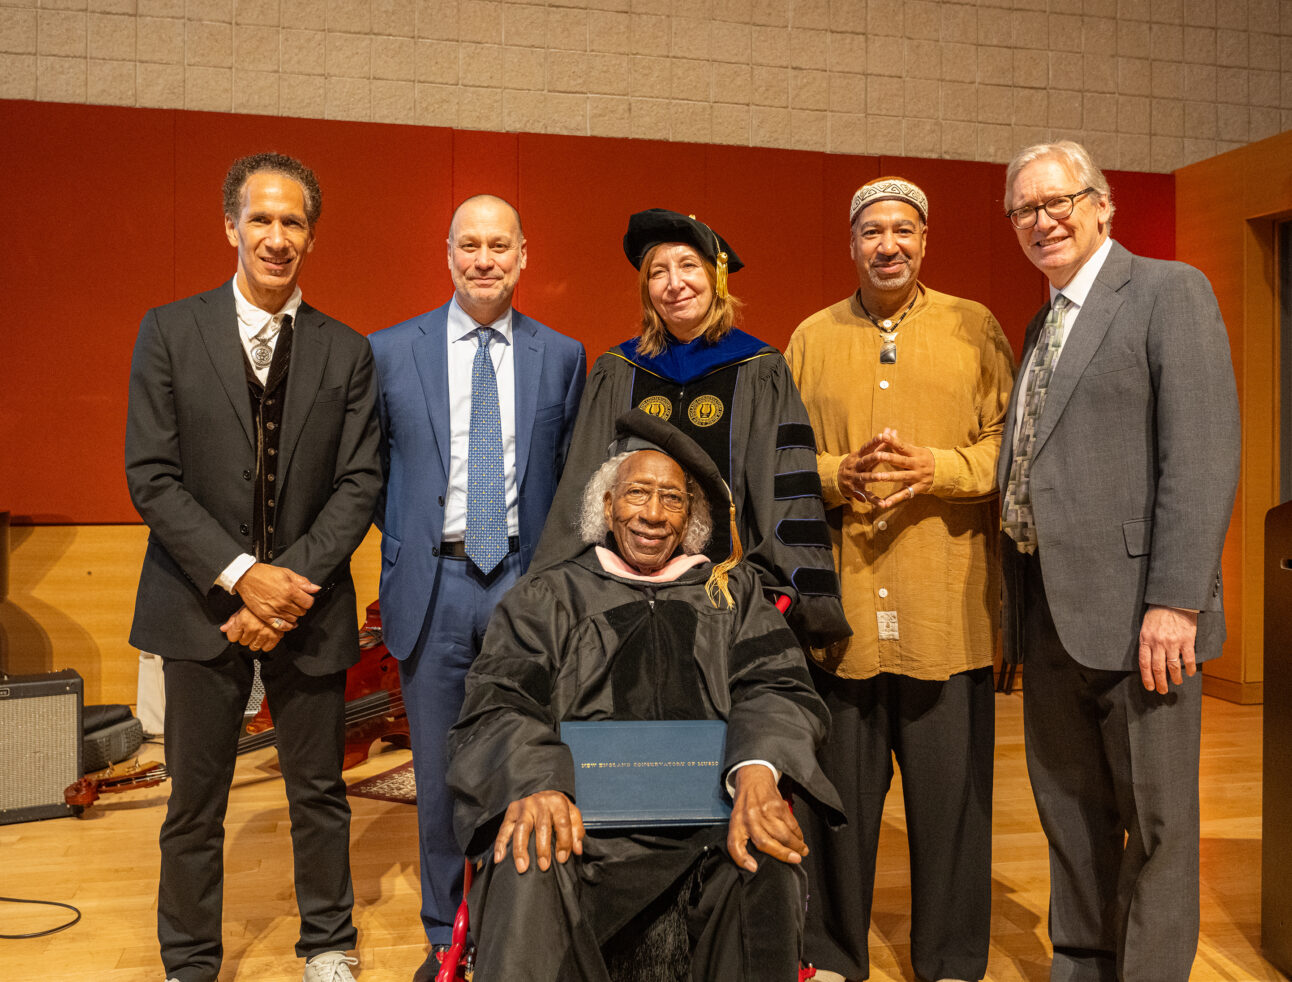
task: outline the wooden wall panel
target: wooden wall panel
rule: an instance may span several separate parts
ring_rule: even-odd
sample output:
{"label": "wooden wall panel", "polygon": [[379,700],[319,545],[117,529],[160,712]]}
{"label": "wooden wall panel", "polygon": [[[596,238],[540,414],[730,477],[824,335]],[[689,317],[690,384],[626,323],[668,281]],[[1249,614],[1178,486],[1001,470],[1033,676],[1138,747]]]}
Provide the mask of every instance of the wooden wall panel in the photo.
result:
{"label": "wooden wall panel", "polygon": [[127,643],[137,581],[146,543],[146,528],[135,526],[46,526],[16,527],[11,530],[11,574],[9,599],[0,604],[0,668],[12,674],[35,674],[74,667],[85,680],[85,702],[134,702],[138,658]]}
{"label": "wooden wall panel", "polygon": [[[128,643],[136,590],[147,539],[146,527],[137,525],[22,526],[11,529],[10,586],[8,599],[0,602],[0,671],[12,674],[39,674],[66,668],[76,669],[84,678],[86,703],[134,703],[136,694],[138,652]],[[365,607],[376,598],[380,568],[379,533],[373,528],[351,560],[357,599],[356,617],[361,624]]]}
{"label": "wooden wall panel", "polygon": [[1223,562],[1228,633],[1224,656],[1207,666],[1206,691],[1238,701],[1262,701],[1264,645],[1264,521],[1267,510],[1278,503],[1279,407],[1279,338],[1275,236],[1276,222],[1292,217],[1292,173],[1286,164],[1292,153],[1292,131],[1184,168],[1176,173],[1177,257],[1200,268],[1211,281],[1229,332],[1243,424],[1240,483]]}
{"label": "wooden wall panel", "polygon": [[[1222,562],[1222,574],[1224,579],[1227,638],[1222,656],[1205,666],[1204,683],[1209,694],[1223,689],[1232,697],[1241,692],[1247,680],[1246,651],[1253,622],[1249,613],[1245,555],[1248,551],[1245,540],[1244,501],[1248,498],[1246,470],[1252,432],[1252,407],[1246,391],[1246,358],[1251,342],[1250,331],[1245,328],[1242,261],[1247,231],[1241,218],[1231,213],[1231,203],[1219,196],[1198,194],[1199,187],[1232,180],[1235,161],[1221,156],[1205,161],[1177,173],[1177,252],[1180,259],[1198,267],[1209,278],[1227,326],[1243,418],[1244,468]],[[1223,256],[1239,257],[1236,264],[1216,260]]]}

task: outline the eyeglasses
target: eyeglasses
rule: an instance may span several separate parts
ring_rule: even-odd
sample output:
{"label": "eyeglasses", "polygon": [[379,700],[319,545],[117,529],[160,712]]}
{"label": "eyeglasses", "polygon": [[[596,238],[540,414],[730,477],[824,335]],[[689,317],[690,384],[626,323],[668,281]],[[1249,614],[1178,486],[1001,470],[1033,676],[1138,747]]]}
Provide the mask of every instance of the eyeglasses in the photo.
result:
{"label": "eyeglasses", "polygon": [[1030,205],[1017,208],[1006,213],[1011,223],[1016,229],[1023,230],[1033,227],[1036,223],[1039,209],[1043,208],[1047,215],[1055,221],[1066,219],[1073,213],[1077,199],[1096,190],[1092,187],[1087,187],[1075,193],[1055,196],[1046,201],[1041,205]]}
{"label": "eyeglasses", "polygon": [[618,485],[620,498],[636,507],[644,506],[657,495],[664,509],[673,512],[681,512],[685,510],[691,495],[678,489],[653,487],[635,484]]}

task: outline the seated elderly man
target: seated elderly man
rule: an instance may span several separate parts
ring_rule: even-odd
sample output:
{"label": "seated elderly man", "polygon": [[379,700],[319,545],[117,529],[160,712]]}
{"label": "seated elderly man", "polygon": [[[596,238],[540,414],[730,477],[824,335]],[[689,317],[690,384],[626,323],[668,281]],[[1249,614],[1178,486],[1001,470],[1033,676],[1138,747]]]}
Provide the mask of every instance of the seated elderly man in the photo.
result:
{"label": "seated elderly man", "polygon": [[[636,409],[620,418],[611,457],[594,476],[585,494],[582,533],[588,547],[577,557],[523,579],[500,603],[466,683],[465,707],[451,734],[449,781],[456,798],[456,835],[469,856],[486,859],[470,898],[473,931],[479,943],[475,982],[518,979],[605,982],[607,953],[624,949],[671,904],[688,935],[692,978],[698,981],[793,982],[797,972],[805,897],[802,833],[782,795],[790,788],[839,821],[838,795],[818,767],[815,753],[828,728],[828,714],[811,684],[801,650],[780,613],[763,598],[756,572],[739,562],[740,544],[715,568],[701,552],[712,528],[707,501],[721,502],[733,514],[727,488],[703,449],[671,425]],[[562,720],[725,720],[726,740],[722,771],[733,805],[728,825],[648,830],[585,830],[576,797],[571,753],[558,735]]]}

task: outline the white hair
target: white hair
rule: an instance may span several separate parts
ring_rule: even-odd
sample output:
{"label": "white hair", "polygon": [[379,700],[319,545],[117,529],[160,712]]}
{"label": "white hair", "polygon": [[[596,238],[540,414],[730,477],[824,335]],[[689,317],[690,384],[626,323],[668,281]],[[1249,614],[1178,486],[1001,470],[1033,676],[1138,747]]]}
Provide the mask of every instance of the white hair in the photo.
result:
{"label": "white hair", "polygon": [[1109,210],[1106,224],[1109,228],[1115,208],[1109,183],[1084,146],[1073,141],[1062,140],[1050,143],[1037,143],[1019,150],[1008,164],[1005,183],[1005,199],[1007,211],[1014,207],[1013,197],[1015,181],[1019,173],[1025,166],[1039,159],[1052,158],[1059,160],[1070,170],[1079,183],[1092,188],[1108,202]]}
{"label": "white hair", "polygon": [[[604,502],[606,496],[617,482],[620,467],[628,458],[641,451],[629,451],[611,457],[594,473],[585,490],[582,503],[579,531],[582,541],[588,544],[601,543],[610,531],[605,515]],[[690,498],[690,510],[681,545],[684,554],[700,553],[708,543],[712,530],[712,523],[707,499],[697,481],[683,469]]]}

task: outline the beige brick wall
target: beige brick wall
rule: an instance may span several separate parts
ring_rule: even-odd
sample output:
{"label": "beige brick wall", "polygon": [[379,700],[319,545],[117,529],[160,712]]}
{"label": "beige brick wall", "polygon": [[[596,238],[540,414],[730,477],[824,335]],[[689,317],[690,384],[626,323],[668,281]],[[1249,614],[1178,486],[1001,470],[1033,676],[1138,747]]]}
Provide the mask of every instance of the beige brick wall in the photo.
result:
{"label": "beige brick wall", "polygon": [[1003,161],[1019,144],[1062,135],[1085,141],[1105,167],[1164,172],[1292,127],[1292,0],[706,0],[560,0],[550,3],[491,0],[0,0],[0,98],[209,110],[483,129],[625,137],[865,153]]}

